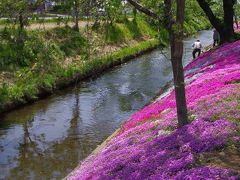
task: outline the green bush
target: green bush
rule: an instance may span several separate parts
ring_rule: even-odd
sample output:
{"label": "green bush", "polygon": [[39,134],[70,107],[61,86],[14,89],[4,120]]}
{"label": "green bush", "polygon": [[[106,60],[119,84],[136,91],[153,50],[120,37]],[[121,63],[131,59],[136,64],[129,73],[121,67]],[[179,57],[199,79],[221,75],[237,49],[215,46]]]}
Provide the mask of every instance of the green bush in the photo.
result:
{"label": "green bush", "polygon": [[126,22],[126,26],[130,32],[131,33],[131,37],[134,39],[141,37],[142,35],[141,29],[140,29],[138,24],[137,21],[133,20],[134,21],[130,21]]}
{"label": "green bush", "polygon": [[87,52],[86,48],[87,44],[87,42],[85,38],[77,31],[69,27],[66,27],[62,28],[55,28],[55,29],[48,32],[45,34],[53,34],[51,35],[56,37],[54,38],[57,45],[64,54],[66,56],[74,56],[78,54],[86,54]]}
{"label": "green bush", "polygon": [[114,24],[108,24],[104,26],[105,30],[105,40],[106,42],[112,44],[110,43],[115,43],[124,41],[125,38],[124,33],[118,25]]}
{"label": "green bush", "polygon": [[32,49],[26,48],[25,47],[25,42],[28,41],[28,37],[25,31],[21,31],[18,29],[12,29],[4,28],[0,33],[0,60],[1,58],[0,69],[4,67],[12,65],[21,66],[27,66],[32,59],[34,59],[32,51]]}
{"label": "green bush", "polygon": [[163,46],[167,46],[169,42],[169,36],[168,31],[164,28],[160,28],[158,35],[158,38],[157,39],[159,40],[160,44],[165,45]]}
{"label": "green bush", "polygon": [[22,67],[29,67],[33,64],[40,61],[44,61],[48,64],[53,61],[57,59],[62,59],[66,56],[74,56],[80,54],[86,56],[87,51],[86,48],[86,40],[81,36],[79,32],[75,31],[68,27],[64,28],[57,28],[46,32],[38,31],[21,31],[17,29],[11,28],[6,28],[0,31],[0,70],[8,69],[16,69]]}
{"label": "green bush", "polygon": [[6,84],[2,84],[4,85],[0,86],[0,105],[4,103],[2,102],[5,102],[8,96],[8,86]]}

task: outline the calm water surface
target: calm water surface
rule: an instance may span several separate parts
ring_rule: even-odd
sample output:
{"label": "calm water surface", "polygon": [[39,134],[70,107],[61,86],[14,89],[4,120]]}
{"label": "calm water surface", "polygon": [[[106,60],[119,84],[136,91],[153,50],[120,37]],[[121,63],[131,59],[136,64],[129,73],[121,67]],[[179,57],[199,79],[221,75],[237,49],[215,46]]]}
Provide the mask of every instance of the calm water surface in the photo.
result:
{"label": "calm water surface", "polygon": [[[106,73],[97,79],[79,84],[76,87],[67,89],[45,99],[0,117],[0,179],[60,179],[64,177],[76,167],[80,161],[87,157],[90,153],[120,126],[122,122],[126,120],[135,112],[144,106],[159,90],[167,82],[172,79],[171,67],[170,62],[165,58],[169,55],[168,48],[164,50],[156,50],[135,60],[114,69]],[[196,38],[190,38],[185,40],[184,65],[191,61],[191,45]],[[211,43],[211,39],[212,35],[211,31],[202,31],[198,36],[205,46]],[[164,51],[164,55],[160,54]]]}

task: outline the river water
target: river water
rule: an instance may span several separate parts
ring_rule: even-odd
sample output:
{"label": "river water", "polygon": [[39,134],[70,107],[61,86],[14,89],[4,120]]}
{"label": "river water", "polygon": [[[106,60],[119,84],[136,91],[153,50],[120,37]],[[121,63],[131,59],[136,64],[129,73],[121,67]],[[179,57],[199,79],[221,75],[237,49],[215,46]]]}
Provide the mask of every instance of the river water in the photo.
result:
{"label": "river water", "polygon": [[[0,117],[0,179],[60,179],[66,176],[70,172],[100,144],[120,126],[122,122],[126,120],[134,113],[144,106],[168,81],[172,79],[171,66],[170,61],[165,57],[169,57],[169,49],[160,50],[159,49],[142,56],[130,62],[115,68],[96,79],[78,84],[74,87],[59,92],[45,99],[7,114],[3,117]],[[184,66],[191,61],[191,45],[196,38],[189,38],[184,41],[185,52],[184,55]],[[210,45],[212,38],[212,31],[201,31],[197,37],[202,41],[203,46]]]}

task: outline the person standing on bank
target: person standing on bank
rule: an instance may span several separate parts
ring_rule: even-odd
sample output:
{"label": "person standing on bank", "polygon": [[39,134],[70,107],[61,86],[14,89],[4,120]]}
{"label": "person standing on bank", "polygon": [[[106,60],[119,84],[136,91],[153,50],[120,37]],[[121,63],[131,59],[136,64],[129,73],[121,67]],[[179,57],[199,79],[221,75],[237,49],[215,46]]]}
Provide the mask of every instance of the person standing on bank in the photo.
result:
{"label": "person standing on bank", "polygon": [[199,57],[201,53],[202,45],[200,41],[201,40],[196,40],[198,41],[194,42],[193,46],[192,44],[193,49],[193,53],[192,53],[194,60],[196,57],[196,53],[198,53],[198,57]]}
{"label": "person standing on bank", "polygon": [[213,35],[213,47],[217,46],[219,44],[220,40],[220,36],[219,32],[215,29],[214,28]]}

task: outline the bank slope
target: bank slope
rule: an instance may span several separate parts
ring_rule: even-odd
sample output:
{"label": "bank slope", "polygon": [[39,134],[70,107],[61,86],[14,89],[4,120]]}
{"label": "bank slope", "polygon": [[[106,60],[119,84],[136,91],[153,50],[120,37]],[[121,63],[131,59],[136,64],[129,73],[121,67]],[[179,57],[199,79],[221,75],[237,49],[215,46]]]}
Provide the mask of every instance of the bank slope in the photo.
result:
{"label": "bank slope", "polygon": [[85,160],[80,167],[75,170],[67,179],[171,179],[238,179],[240,172],[239,164],[240,156],[239,150],[240,144],[240,83],[240,41],[224,45],[218,49],[213,51],[207,52],[191,63],[185,68],[187,101],[188,107],[190,111],[189,116],[191,123],[184,127],[177,129],[176,110],[176,106],[174,98],[174,91],[170,90],[165,96],[159,98],[155,103],[151,104],[135,114],[127,122],[123,124],[118,134],[107,143],[99,152],[92,155]]}

